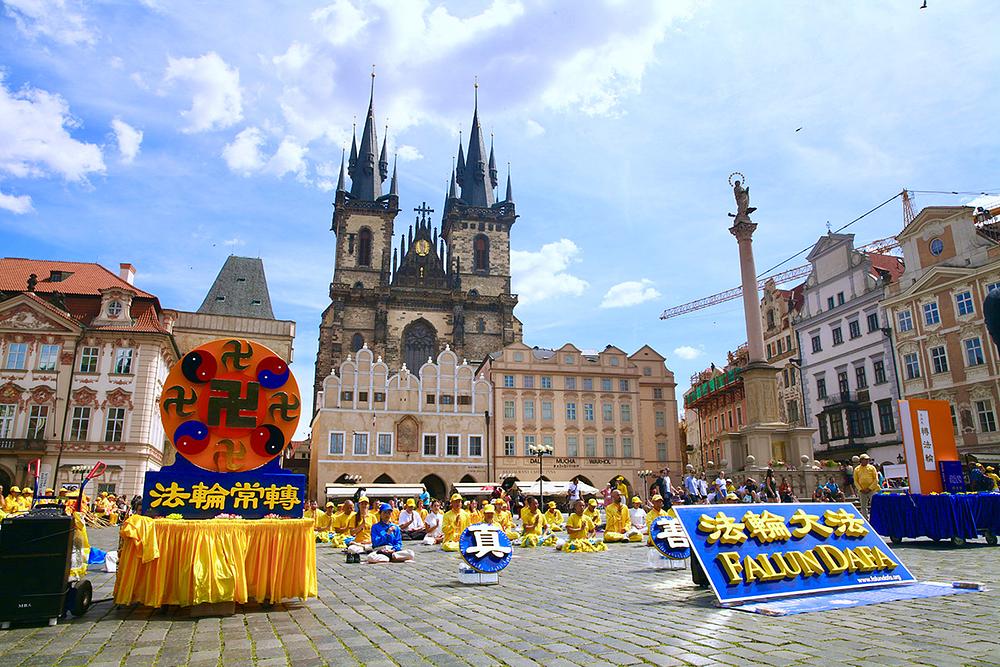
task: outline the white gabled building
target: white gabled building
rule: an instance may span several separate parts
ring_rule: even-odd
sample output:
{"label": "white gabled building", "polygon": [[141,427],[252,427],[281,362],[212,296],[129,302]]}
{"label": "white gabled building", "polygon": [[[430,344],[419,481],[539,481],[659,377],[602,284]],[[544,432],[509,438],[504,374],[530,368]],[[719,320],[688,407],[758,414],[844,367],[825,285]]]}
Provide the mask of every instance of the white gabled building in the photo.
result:
{"label": "white gabled building", "polygon": [[813,268],[806,282],[801,310],[794,324],[801,353],[801,385],[806,425],[817,428],[813,443],[816,459],[846,460],[865,451],[877,462],[895,462],[902,451],[896,406],[899,396],[890,338],[884,330],[886,321],[880,304],[885,285],[897,280],[903,272],[903,259],[888,255],[864,253],[854,249],[854,235],[829,233],[819,239],[807,257]]}

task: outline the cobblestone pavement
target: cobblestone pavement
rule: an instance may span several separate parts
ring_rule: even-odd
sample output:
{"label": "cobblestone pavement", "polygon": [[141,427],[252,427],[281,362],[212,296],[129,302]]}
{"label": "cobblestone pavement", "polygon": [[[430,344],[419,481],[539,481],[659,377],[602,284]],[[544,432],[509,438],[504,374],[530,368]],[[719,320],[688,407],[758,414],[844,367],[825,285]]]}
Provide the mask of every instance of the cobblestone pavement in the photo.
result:
{"label": "cobblestone pavement", "polygon": [[[896,551],[921,581],[977,580],[989,584],[989,592],[891,603],[829,612],[773,618],[713,607],[711,592],[693,586],[689,573],[648,570],[645,547],[615,545],[607,553],[563,555],[551,549],[519,550],[498,587],[462,586],[457,581],[458,556],[418,545],[416,563],[397,565],[347,565],[341,553],[319,546],[319,598],[264,609],[258,605],[240,606],[233,617],[190,619],[184,610],[159,611],[143,608],[116,608],[110,601],[97,604],[84,616],[52,626],[17,627],[0,633],[0,665],[170,666],[385,665],[547,665],[765,665],[813,664],[834,665],[1000,665],[1000,549],[974,544],[960,550],[927,542],[906,542]],[[111,596],[112,575],[92,574],[96,600]],[[115,530],[91,531],[94,545],[113,548],[117,540]]]}

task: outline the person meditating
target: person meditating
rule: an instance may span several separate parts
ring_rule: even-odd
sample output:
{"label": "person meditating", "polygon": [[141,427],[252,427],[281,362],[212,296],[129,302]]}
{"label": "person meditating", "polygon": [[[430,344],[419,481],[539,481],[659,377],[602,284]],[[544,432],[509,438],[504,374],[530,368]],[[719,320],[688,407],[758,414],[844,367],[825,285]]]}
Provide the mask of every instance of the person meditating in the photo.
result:
{"label": "person meditating", "polygon": [[629,510],[630,522],[631,529],[638,531],[640,535],[647,533],[646,511],[643,509],[642,502],[638,496],[634,496],[631,501],[632,508]]}
{"label": "person meditating", "polygon": [[600,512],[598,506],[597,498],[591,498],[587,503],[587,507],[583,513],[589,518],[590,518],[596,529],[601,530],[603,527],[603,523],[601,520]]}
{"label": "person meditating", "polygon": [[474,499],[469,502],[470,524],[482,523],[484,518],[482,510],[480,508],[478,500]]}
{"label": "person meditating", "polygon": [[652,534],[651,534],[653,523],[656,519],[662,516],[672,516],[676,517],[676,513],[672,509],[668,511],[663,508],[664,503],[661,495],[657,494],[652,497],[652,508],[646,514],[646,524],[649,535],[647,539],[647,545],[652,547]]}
{"label": "person meditating", "polygon": [[374,514],[369,511],[369,499],[365,496],[360,496],[358,503],[358,511],[352,514],[349,524],[350,526],[349,533],[353,540],[349,547],[349,550],[356,553],[361,553],[371,551],[372,546],[371,541],[371,528],[376,523],[377,519]]}
{"label": "person meditating", "polygon": [[403,539],[410,540],[422,540],[426,535],[426,530],[423,519],[416,507],[416,502],[413,498],[409,498],[399,516],[399,527],[402,533]]}
{"label": "person meditating", "polygon": [[536,547],[555,542],[555,538],[549,534],[545,515],[539,510],[538,501],[534,496],[529,496],[525,507],[521,509],[520,516],[522,523],[522,537],[519,546],[526,547]]}
{"label": "person meditating", "polygon": [[413,551],[403,549],[402,540],[402,533],[398,525],[391,522],[393,507],[387,503],[382,503],[379,508],[379,520],[371,526],[371,540],[372,552],[367,558],[367,563],[392,562],[402,562],[413,560],[414,556]]}
{"label": "person meditating", "polygon": [[314,516],[314,527],[316,540],[325,543],[330,542],[331,533],[333,529],[332,524],[335,506],[333,502],[328,501],[325,506],[324,511]]}
{"label": "person meditating", "polygon": [[520,539],[521,535],[517,530],[512,514],[508,508],[506,502],[503,498],[497,497],[494,502],[496,510],[497,521],[503,530],[506,536],[513,542]]}
{"label": "person meditating", "polygon": [[444,515],[442,523],[443,538],[442,545],[442,550],[456,553],[459,549],[459,540],[462,533],[471,523],[471,517],[468,511],[464,510],[462,506],[462,496],[456,492],[450,498],[451,508]]}
{"label": "person meditating", "polygon": [[606,518],[606,523],[603,541],[609,543],[641,540],[641,535],[631,527],[631,519],[628,510],[622,503],[621,493],[617,490],[613,490],[611,496],[612,500],[610,505],[605,508]]}
{"label": "person meditating", "polygon": [[591,520],[585,513],[585,504],[582,500],[578,500],[573,503],[572,511],[567,518],[565,526],[568,538],[565,542],[558,543],[556,549],[565,552],[590,552],[607,551],[607,546],[596,538],[596,528]]}
{"label": "person meditating", "polygon": [[564,520],[562,513],[557,507],[556,502],[550,500],[545,516],[546,524],[552,532],[562,532]]}
{"label": "person meditating", "polygon": [[430,504],[430,509],[423,518],[426,533],[423,539],[423,544],[429,546],[440,544],[443,540],[443,529],[442,531],[443,517],[441,511],[441,506],[439,501],[435,500]]}

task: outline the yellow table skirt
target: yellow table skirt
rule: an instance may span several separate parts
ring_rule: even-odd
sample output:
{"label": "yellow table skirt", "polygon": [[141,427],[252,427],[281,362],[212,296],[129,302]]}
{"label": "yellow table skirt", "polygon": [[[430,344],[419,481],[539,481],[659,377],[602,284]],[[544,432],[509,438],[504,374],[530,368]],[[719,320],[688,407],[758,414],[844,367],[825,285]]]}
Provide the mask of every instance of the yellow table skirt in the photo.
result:
{"label": "yellow table skirt", "polygon": [[153,607],[168,605],[190,606],[203,603],[259,601],[275,603],[287,598],[304,598],[318,596],[314,524],[312,519],[210,520],[186,520],[154,519],[134,514],[122,525],[117,576],[114,592],[115,602],[119,604],[139,603]]}

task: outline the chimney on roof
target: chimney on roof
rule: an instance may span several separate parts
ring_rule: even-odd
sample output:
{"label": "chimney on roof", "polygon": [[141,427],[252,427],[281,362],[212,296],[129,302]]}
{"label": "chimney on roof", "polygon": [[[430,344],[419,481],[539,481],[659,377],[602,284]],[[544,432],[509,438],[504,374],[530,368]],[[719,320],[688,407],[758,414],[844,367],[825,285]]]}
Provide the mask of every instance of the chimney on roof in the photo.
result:
{"label": "chimney on roof", "polygon": [[134,283],[136,272],[136,268],[130,263],[120,263],[119,277],[130,285],[134,285]]}

